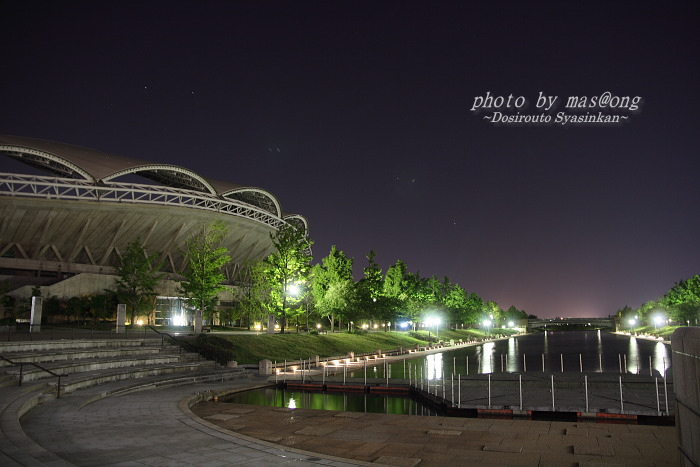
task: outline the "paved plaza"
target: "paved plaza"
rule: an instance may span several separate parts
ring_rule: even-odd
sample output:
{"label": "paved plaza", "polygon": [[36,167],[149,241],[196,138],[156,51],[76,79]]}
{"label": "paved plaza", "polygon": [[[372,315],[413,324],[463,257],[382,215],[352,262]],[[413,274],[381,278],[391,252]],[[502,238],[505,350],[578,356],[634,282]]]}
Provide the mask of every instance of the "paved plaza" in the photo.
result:
{"label": "paved plaza", "polygon": [[262,377],[241,380],[161,388],[101,398],[108,385],[87,389],[50,400],[28,412],[21,420],[21,427],[29,438],[48,453],[46,465],[188,466],[263,465],[293,464],[298,465],[412,465],[429,466],[448,465],[613,466],[617,465],[660,466],[676,465],[676,435],[673,427],[583,423],[406,416],[308,410],[205,402],[189,410],[187,401],[203,393],[260,386],[268,382]]}

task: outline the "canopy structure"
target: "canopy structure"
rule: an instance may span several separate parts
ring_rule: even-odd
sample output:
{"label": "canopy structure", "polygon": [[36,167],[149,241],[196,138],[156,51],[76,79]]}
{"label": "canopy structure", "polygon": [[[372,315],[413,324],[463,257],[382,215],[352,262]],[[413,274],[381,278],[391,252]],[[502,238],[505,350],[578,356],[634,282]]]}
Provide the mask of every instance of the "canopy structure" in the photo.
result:
{"label": "canopy structure", "polygon": [[[143,243],[148,253],[160,252],[164,271],[176,274],[186,266],[187,260],[182,251],[186,239],[208,222],[223,221],[230,230],[225,243],[233,260],[226,269],[230,283],[238,281],[247,264],[265,257],[274,249],[269,235],[285,223],[308,233],[308,222],[302,215],[284,213],[278,199],[270,192],[261,188],[208,179],[187,168],[114,155],[90,149],[54,142],[15,136],[0,136],[0,155],[20,161],[44,172],[45,176],[0,172],[0,274],[40,277],[66,277],[83,272],[110,273],[128,244],[137,239]],[[133,183],[137,176],[145,183]]]}

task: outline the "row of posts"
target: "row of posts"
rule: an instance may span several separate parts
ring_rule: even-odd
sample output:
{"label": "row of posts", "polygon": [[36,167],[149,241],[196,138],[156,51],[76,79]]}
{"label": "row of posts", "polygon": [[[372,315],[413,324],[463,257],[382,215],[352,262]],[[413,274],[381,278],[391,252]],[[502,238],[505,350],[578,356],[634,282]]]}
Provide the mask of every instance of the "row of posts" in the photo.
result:
{"label": "row of posts", "polygon": [[[441,379],[436,379],[431,391],[430,379],[425,376],[425,365],[418,372],[418,365],[413,365],[413,378],[411,374],[411,363],[409,363],[409,385],[447,401],[446,387],[444,373]],[[451,376],[451,396],[450,400],[457,408],[461,408],[461,374],[457,374],[457,404],[454,404],[455,396],[455,379],[454,372]],[[656,409],[658,414],[661,414],[661,405],[659,387],[659,378],[655,376]],[[624,402],[622,376],[618,376],[619,392],[620,413],[624,413]],[[589,412],[589,398],[588,375],[584,375],[585,412]],[[551,406],[554,411],[556,406],[555,393],[555,377],[552,373],[550,377],[551,383]],[[663,380],[665,413],[669,413],[668,400],[668,390],[666,378],[664,376]],[[523,411],[523,396],[522,375],[518,375],[519,391],[519,409]],[[488,407],[491,408],[492,404],[492,375],[488,373]],[[440,396],[440,386],[442,389],[442,396]]]}
{"label": "row of posts", "polygon": [[[435,384],[431,385],[425,363],[421,366],[413,364],[403,358],[403,375],[408,377],[408,385],[439,397],[440,387],[442,388],[442,399],[447,400],[445,375],[443,371],[441,380],[435,379]],[[299,368],[303,384],[306,382],[306,376],[313,366],[318,366],[320,361],[318,355],[307,359],[300,359]],[[451,401],[455,401],[455,387],[456,357],[453,357],[453,371],[450,384]],[[589,397],[588,376],[584,375],[583,387],[585,398],[585,411],[589,412]],[[624,413],[624,404],[622,376],[618,376],[620,413]],[[556,402],[555,379],[553,373],[550,378],[551,382],[551,408],[555,410]],[[654,377],[655,384],[657,413],[661,414],[661,406],[659,388],[659,377]],[[386,385],[389,386],[391,370],[391,364],[385,359],[383,365]],[[665,413],[668,413],[668,392],[665,368],[663,377]],[[461,374],[457,374],[457,399],[456,407],[461,409]],[[523,410],[523,396],[522,375],[518,375],[519,397],[519,408]],[[348,364],[354,355],[352,353],[350,358],[346,358],[343,367],[343,385],[346,385]],[[492,397],[491,374],[488,374],[488,407],[492,407]],[[322,384],[325,385],[328,372],[328,365],[322,365]],[[363,359],[364,386],[367,387],[367,360]],[[283,378],[286,383],[287,367],[287,361],[285,360],[283,366]],[[579,355],[579,371],[583,372],[581,353]],[[278,383],[277,362],[274,362],[275,374],[275,379]],[[469,358],[467,355],[466,361],[467,377],[469,373]],[[562,372],[564,371],[563,353],[560,358]],[[523,355],[523,365],[526,372],[527,369],[525,355]],[[620,373],[622,373],[622,358],[618,355],[620,366]],[[545,371],[544,360],[544,354],[542,354],[542,370]],[[481,359],[479,355],[478,362],[479,371],[481,369]],[[501,355],[502,369],[503,370],[504,355]],[[599,367],[602,373],[602,359]],[[625,368],[626,368],[626,356],[624,356]],[[664,369],[667,364],[664,357]],[[650,358],[650,376],[651,372],[651,356]],[[271,368],[272,362],[267,361]],[[639,373],[639,362],[637,368]],[[296,364],[292,368],[296,369]]]}

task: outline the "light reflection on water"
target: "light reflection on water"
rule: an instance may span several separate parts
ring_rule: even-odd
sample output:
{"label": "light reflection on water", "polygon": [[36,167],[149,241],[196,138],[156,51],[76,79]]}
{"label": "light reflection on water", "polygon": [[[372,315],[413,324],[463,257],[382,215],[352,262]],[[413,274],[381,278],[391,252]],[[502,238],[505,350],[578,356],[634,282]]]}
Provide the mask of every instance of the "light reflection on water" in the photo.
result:
{"label": "light reflection on water", "polygon": [[396,414],[419,415],[432,416],[437,414],[434,410],[423,406],[415,400],[409,397],[356,393],[323,392],[313,391],[293,390],[267,387],[233,394],[218,401],[222,403],[235,403],[287,408],[292,409],[309,409]]}
{"label": "light reflection on water", "polygon": [[[408,369],[413,369],[412,378],[431,380],[451,377],[458,374],[465,375],[507,372],[515,373],[528,372],[560,372],[563,366],[565,372],[600,372],[617,373],[621,371],[629,373],[664,377],[671,365],[671,353],[668,345],[657,341],[594,331],[574,331],[558,332],[548,332],[521,336],[470,346],[410,359],[404,377],[404,364],[395,364],[390,367],[390,378],[408,378]],[[386,378],[384,366],[378,366],[371,377]],[[362,377],[361,371],[348,371],[348,377]]]}

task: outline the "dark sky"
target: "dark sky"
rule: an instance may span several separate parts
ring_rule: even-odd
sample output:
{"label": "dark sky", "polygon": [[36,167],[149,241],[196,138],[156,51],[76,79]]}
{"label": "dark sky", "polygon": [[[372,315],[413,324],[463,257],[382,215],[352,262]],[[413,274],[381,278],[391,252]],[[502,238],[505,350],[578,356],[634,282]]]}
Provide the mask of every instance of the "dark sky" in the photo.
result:
{"label": "dark sky", "polygon": [[[698,2],[578,2],[236,1],[5,2],[0,33],[0,133],[65,142],[121,155],[186,166],[205,176],[266,188],[280,199],[284,210],[308,217],[317,261],[334,245],[355,258],[358,275],[371,249],[384,269],[400,258],[423,276],[445,276],[505,309],[512,305],[538,316],[607,316],[626,304],[634,307],[662,295],[679,280],[700,273],[700,124]],[[547,114],[535,106],[539,92],[565,100],[570,96],[642,96],[640,110],[597,108],[572,111],[559,102],[556,113],[628,116],[619,125],[494,124],[483,118],[494,111],[471,112],[474,99],[485,94],[523,96],[530,104],[520,114]]]}

